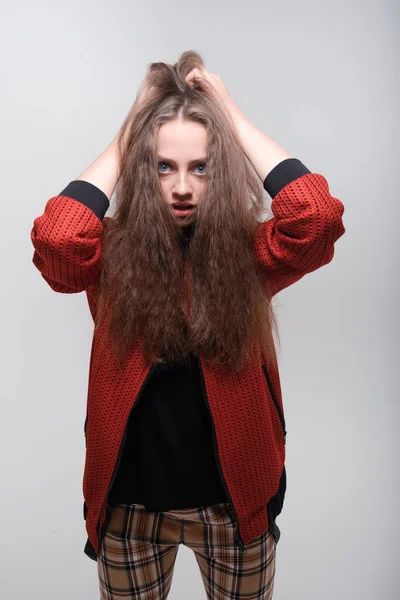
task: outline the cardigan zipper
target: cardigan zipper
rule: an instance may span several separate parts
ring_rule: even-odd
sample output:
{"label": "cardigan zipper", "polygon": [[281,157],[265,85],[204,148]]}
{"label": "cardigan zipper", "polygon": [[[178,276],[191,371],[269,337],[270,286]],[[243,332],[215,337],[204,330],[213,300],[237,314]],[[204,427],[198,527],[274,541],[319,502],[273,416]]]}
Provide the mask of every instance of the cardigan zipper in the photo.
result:
{"label": "cardigan zipper", "polygon": [[[220,463],[218,452],[215,429],[213,418],[209,404],[204,379],[204,377],[200,355],[198,359],[202,391],[202,395],[204,399],[209,414],[212,427],[213,437],[213,450],[219,474],[227,495],[229,498],[232,509],[236,520],[237,528],[237,536],[234,544],[239,547],[243,554],[247,553],[242,539],[240,535],[238,515],[235,510],[229,490],[226,484]],[[185,275],[186,288],[185,289],[187,302],[186,305],[186,311],[187,319],[189,322],[190,306],[190,294],[189,271],[189,260],[186,258]]]}
{"label": "cardigan zipper", "polygon": [[247,552],[247,551],[240,535],[239,522],[237,514],[234,507],[230,493],[225,481],[220,462],[218,452],[214,422],[208,400],[206,390],[203,371],[200,356],[198,360],[199,364],[201,377],[201,383],[203,395],[208,412],[210,416],[213,434],[213,449],[216,462],[220,477],[226,492],[229,498],[232,509],[235,516],[237,527],[237,536],[235,541],[235,545],[239,547],[244,556]]}
{"label": "cardigan zipper", "polygon": [[111,480],[108,487],[105,497],[103,501],[98,520],[96,526],[96,533],[98,537],[98,554],[100,553],[103,536],[101,536],[99,528],[101,515],[106,501],[119,469],[122,456],[123,449],[127,435],[128,424],[132,411],[137,405],[141,397],[145,384],[150,377],[155,368],[155,363],[153,363],[148,372],[145,378],[139,391],[135,402],[130,411],[126,420],[123,436],[120,446],[116,463]]}

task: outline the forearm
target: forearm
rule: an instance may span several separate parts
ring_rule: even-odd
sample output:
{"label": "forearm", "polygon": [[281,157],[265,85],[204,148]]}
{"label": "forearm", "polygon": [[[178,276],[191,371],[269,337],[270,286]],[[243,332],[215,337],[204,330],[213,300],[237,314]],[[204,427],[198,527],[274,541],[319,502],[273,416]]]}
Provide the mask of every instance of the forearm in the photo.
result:
{"label": "forearm", "polygon": [[83,171],[79,176],[74,179],[79,180],[83,180],[93,184],[103,191],[110,200],[120,176],[120,170],[118,158],[117,143],[117,135],[106,149],[96,158],[94,162]]}
{"label": "forearm", "polygon": [[274,167],[283,160],[294,157],[287,152],[275,142],[258,129],[239,111],[232,111],[231,114],[235,127],[236,132],[239,138],[242,149],[254,168],[261,180],[264,181],[267,176]]}

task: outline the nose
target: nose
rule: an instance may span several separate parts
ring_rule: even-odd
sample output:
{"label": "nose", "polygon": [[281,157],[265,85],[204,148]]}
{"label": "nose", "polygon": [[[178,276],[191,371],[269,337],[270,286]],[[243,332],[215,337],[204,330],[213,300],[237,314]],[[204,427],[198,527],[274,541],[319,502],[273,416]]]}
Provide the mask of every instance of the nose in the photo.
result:
{"label": "nose", "polygon": [[181,196],[191,195],[192,193],[191,187],[187,176],[185,173],[181,173],[183,174],[177,174],[175,183],[172,189],[173,193]]}

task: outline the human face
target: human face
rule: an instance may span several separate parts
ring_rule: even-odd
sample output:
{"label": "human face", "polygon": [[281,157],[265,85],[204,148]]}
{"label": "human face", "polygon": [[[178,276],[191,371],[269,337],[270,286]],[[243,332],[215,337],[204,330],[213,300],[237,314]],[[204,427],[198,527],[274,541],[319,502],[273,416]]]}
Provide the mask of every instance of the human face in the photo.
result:
{"label": "human face", "polygon": [[[158,171],[160,183],[166,202],[182,224],[189,224],[194,220],[197,206],[200,202],[203,196],[206,184],[207,138],[207,130],[201,123],[176,119],[163,124],[158,131],[157,149]],[[177,205],[182,206],[186,203],[190,203],[195,208],[183,211],[173,207]]]}

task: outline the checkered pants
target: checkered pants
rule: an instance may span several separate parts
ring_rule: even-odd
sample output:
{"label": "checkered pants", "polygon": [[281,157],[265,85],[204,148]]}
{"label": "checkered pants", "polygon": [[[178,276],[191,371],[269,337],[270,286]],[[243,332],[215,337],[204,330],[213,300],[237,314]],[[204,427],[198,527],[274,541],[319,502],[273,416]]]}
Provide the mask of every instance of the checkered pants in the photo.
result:
{"label": "checkered pants", "polygon": [[176,557],[181,543],[194,551],[208,599],[223,600],[244,598],[248,600],[259,599],[272,600],[275,570],[276,547],[280,534],[276,525],[246,545],[247,552],[243,555],[234,543],[236,538],[236,525],[228,502],[205,507],[155,512],[149,512],[140,504],[119,504],[114,506],[97,558],[97,565],[101,600],[112,600],[121,599],[162,600],[167,598],[171,585]]}

